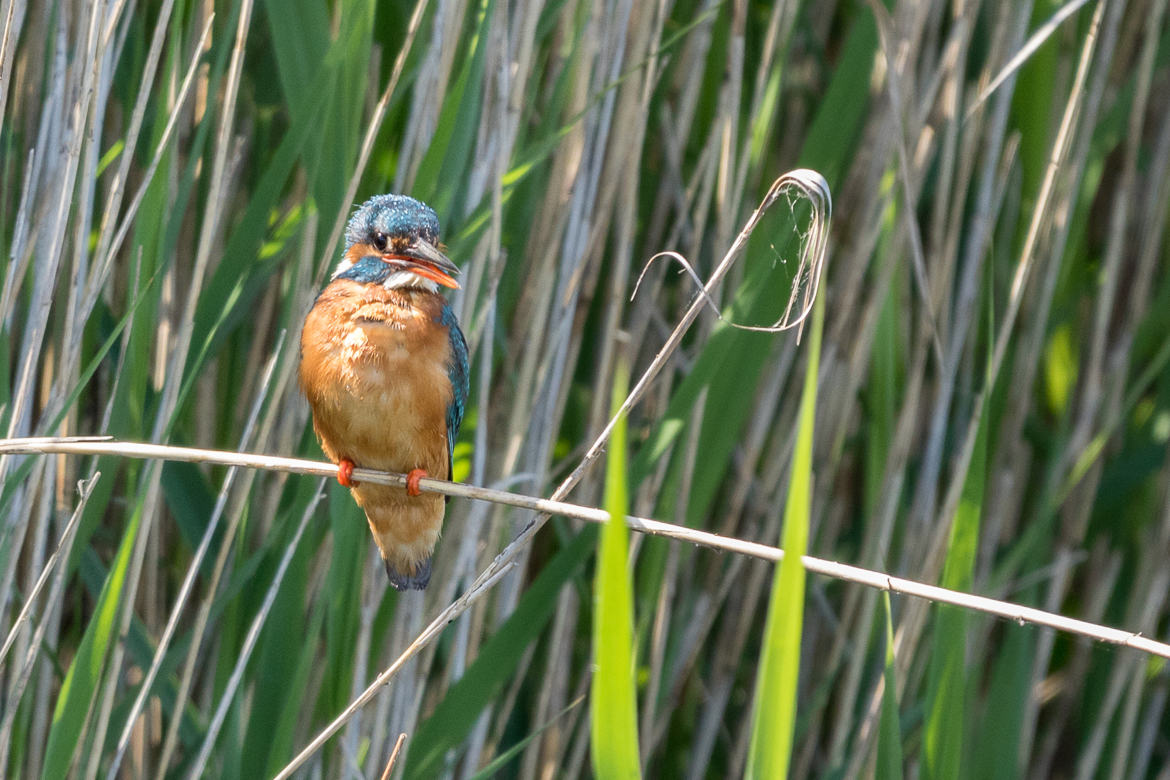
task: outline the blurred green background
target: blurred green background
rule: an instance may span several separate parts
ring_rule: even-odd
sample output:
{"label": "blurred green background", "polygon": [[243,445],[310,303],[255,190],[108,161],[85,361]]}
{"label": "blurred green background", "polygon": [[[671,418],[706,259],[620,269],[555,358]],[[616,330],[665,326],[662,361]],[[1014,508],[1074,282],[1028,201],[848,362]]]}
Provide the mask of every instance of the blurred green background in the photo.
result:
{"label": "blurred green background", "polygon": [[[639,377],[694,297],[695,285],[669,261],[654,262],[632,301],[634,281],[654,253],[677,250],[705,280],[776,177],[798,166],[819,170],[834,192],[811,462],[809,553],[1166,638],[1170,617],[1170,279],[1165,238],[1170,180],[1170,33],[1164,0],[1074,2],[585,0],[258,0],[5,0],[0,11],[0,350],[0,418],[7,436],[108,434],[123,439],[321,458],[294,380],[300,323],[339,255],[340,229],[354,204],[382,191],[407,192],[437,209],[450,255],[465,271],[453,300],[472,349],[472,400],[456,454],[456,479],[544,496],[573,468],[607,422],[621,330]],[[12,777],[269,777],[278,772],[414,639],[533,517],[525,512],[453,500],[426,595],[389,592],[361,513],[344,490],[313,478],[113,457],[1,456],[0,773]],[[1169,673],[1162,659],[813,576],[806,583],[796,702],[767,701],[794,721],[790,777],[1163,777],[1170,760]],[[379,777],[398,733],[408,734],[400,776],[575,777],[594,773],[589,719],[597,529],[554,518],[490,592],[421,652],[299,772],[306,777]],[[629,508],[635,514],[779,545],[810,339],[734,330],[728,323],[770,325],[785,308],[807,224],[780,201],[715,294],[724,319],[703,313],[629,420]],[[746,771],[773,564],[630,535],[637,748],[647,777],[724,778]],[[593,467],[569,497],[602,506],[605,468]]]}

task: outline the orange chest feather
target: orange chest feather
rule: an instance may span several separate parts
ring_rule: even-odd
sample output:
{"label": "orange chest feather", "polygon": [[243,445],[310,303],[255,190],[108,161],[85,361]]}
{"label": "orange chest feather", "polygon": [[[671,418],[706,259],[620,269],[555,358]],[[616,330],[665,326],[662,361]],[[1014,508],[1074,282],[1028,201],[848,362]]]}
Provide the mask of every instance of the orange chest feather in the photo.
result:
{"label": "orange chest feather", "polygon": [[453,396],[447,368],[450,357],[449,334],[439,322],[443,300],[432,293],[387,291],[376,285],[362,285],[339,279],[326,288],[309,314],[302,333],[301,386],[313,409],[315,425],[330,458],[348,457],[365,466],[397,469],[413,468],[420,461],[440,460],[446,471],[446,412]]}

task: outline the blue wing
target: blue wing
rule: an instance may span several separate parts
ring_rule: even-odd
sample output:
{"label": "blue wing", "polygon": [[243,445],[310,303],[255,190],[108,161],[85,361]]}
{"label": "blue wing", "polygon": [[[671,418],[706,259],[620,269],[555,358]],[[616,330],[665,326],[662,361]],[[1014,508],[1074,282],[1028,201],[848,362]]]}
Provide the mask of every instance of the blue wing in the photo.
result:
{"label": "blue wing", "polygon": [[463,419],[469,391],[469,368],[468,349],[454,313],[450,306],[445,303],[440,314],[440,323],[448,329],[450,344],[450,360],[448,364],[448,374],[452,389],[452,400],[448,407],[446,416],[449,457],[449,480],[452,473],[451,465],[454,443]]}

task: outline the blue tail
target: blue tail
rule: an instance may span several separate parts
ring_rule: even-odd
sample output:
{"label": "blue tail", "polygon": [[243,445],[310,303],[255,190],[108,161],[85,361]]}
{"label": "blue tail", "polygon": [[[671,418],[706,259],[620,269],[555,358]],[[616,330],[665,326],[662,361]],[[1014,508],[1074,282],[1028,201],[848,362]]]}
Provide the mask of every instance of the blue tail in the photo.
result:
{"label": "blue tail", "polygon": [[426,588],[430,580],[432,571],[432,558],[428,557],[425,561],[418,564],[412,574],[404,574],[394,567],[389,561],[383,560],[386,572],[390,583],[398,591],[417,590],[422,590]]}

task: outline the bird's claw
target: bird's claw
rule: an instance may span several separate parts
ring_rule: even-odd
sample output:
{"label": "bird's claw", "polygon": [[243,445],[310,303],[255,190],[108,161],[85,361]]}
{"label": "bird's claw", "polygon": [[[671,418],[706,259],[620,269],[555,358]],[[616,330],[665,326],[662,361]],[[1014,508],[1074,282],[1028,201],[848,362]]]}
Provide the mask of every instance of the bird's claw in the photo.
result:
{"label": "bird's claw", "polygon": [[407,474],[406,481],[406,489],[408,496],[417,497],[421,495],[421,491],[419,483],[420,479],[428,477],[426,470],[418,468],[412,470]]}
{"label": "bird's claw", "polygon": [[352,488],[358,484],[352,480],[352,475],[355,465],[353,461],[349,459],[344,458],[339,461],[337,479],[340,484],[345,487]]}

